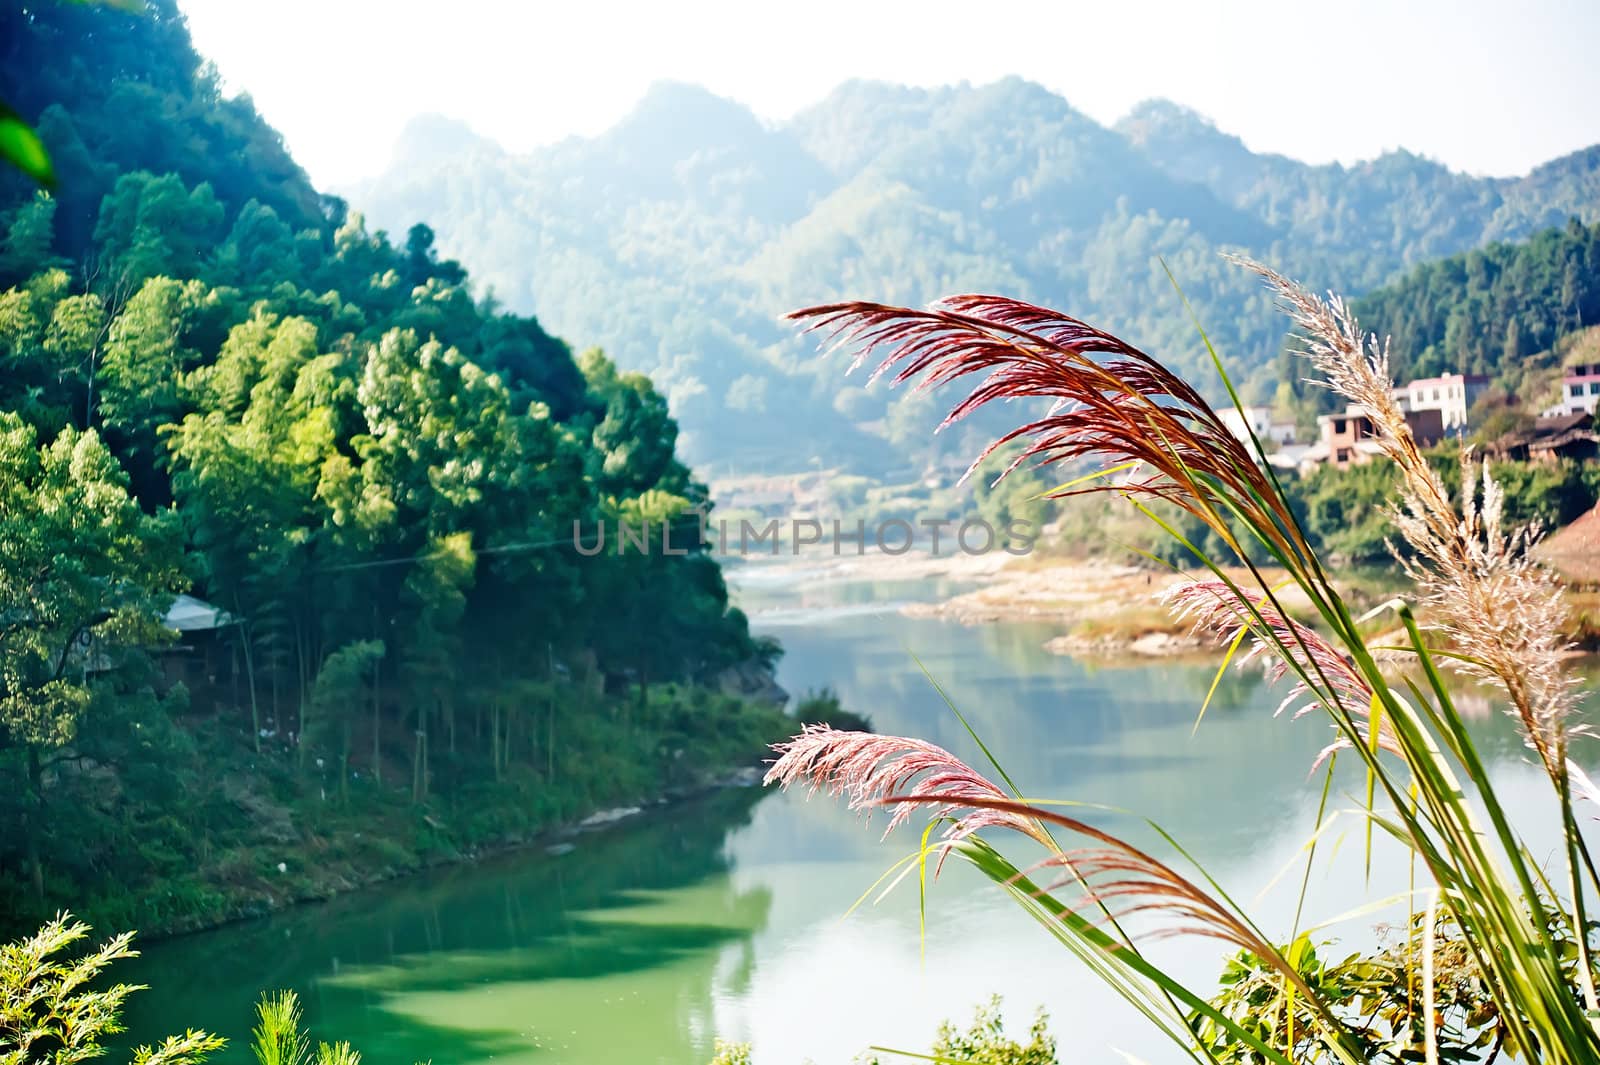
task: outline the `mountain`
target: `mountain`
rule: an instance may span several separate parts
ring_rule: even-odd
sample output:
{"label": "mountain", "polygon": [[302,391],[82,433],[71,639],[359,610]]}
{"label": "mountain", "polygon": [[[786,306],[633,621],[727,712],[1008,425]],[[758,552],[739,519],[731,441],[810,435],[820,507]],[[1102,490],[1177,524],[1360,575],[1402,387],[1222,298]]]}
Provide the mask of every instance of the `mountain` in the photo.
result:
{"label": "mountain", "polygon": [[1197,114],[1165,101],[1152,101],[1137,108],[1117,126],[1151,164],[1172,176],[1200,183],[1229,204],[1262,220],[1276,237],[1290,242],[1292,252],[1312,248],[1336,250],[1355,257],[1367,250],[1366,261],[1352,260],[1353,276],[1340,284],[1359,286],[1374,276],[1391,273],[1395,262],[1408,265],[1478,244],[1488,236],[1487,225],[1504,198],[1495,182],[1456,174],[1439,164],[1404,151],[1391,152],[1369,162],[1347,167],[1336,164],[1308,166],[1278,155],[1257,155]]}
{"label": "mountain", "polygon": [[[417,152],[419,129],[408,130],[397,153],[410,162],[347,191],[376,224],[395,229],[426,218],[444,247],[491,283],[496,297],[570,335],[601,345],[624,367],[649,372],[668,393],[683,425],[686,454],[713,469],[769,472],[837,462],[871,474],[912,459],[932,461],[927,435],[942,408],[928,397],[889,398],[881,385],[869,390],[778,320],[790,308],[845,297],[919,303],[956,291],[1000,291],[1042,301],[1128,336],[1210,387],[1215,383],[1190,320],[1161,265],[1164,260],[1253,399],[1282,399],[1276,363],[1284,328],[1259,286],[1218,256],[1223,249],[1249,253],[1317,286],[1366,293],[1421,263],[1578,218],[1600,220],[1600,146],[1573,154],[1516,179],[1473,178],[1406,151],[1354,165],[1314,165],[1254,151],[1198,114],[1166,101],[1149,101],[1108,129],[1037,84],[1010,78],[988,85],[921,89],[855,80],[782,124],[763,124],[737,104],[685,85],[659,85],[615,128],[593,139],[573,139],[523,155],[487,150]],[[976,447],[993,424],[943,434],[933,451],[958,452]]]}

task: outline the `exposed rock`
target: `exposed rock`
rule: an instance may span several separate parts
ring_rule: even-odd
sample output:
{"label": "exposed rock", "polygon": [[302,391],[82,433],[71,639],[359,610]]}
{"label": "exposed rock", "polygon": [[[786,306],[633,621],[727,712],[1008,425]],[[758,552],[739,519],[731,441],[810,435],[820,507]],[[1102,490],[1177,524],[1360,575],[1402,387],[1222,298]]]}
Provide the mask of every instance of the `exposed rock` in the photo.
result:
{"label": "exposed rock", "polygon": [[747,766],[730,772],[719,781],[719,786],[732,787],[756,787],[761,786],[765,772],[761,767]]}
{"label": "exposed rock", "polygon": [[1044,644],[1044,649],[1052,653],[1068,656],[1125,657],[1166,657],[1197,653],[1205,650],[1203,646],[1189,636],[1160,631],[1150,631],[1129,639],[1108,636],[1096,638],[1068,635],[1053,638]]}
{"label": "exposed rock", "polygon": [[635,806],[627,806],[597,811],[580,821],[577,827],[581,829],[588,829],[604,826],[641,813],[641,807]]}
{"label": "exposed rock", "polygon": [[756,660],[750,659],[723,670],[715,679],[716,687],[725,694],[742,697],[755,702],[764,703],[781,708],[787,704],[790,698],[789,693],[776,683],[773,671]]}
{"label": "exposed rock", "polygon": [[222,791],[225,798],[246,812],[254,834],[264,841],[279,844],[295,843],[301,839],[301,833],[295,828],[289,809],[263,795],[244,780],[235,776],[224,778]]}

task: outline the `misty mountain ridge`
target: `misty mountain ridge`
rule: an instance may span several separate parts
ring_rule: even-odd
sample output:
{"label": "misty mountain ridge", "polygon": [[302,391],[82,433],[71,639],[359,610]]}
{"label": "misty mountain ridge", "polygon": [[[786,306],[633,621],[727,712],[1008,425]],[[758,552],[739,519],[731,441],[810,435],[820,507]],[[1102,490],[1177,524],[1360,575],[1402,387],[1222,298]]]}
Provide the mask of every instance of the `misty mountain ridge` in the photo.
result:
{"label": "misty mountain ridge", "polygon": [[[615,127],[515,155],[453,120],[431,115],[408,124],[384,173],[345,191],[374,224],[398,232],[420,219],[511,309],[528,312],[578,345],[600,345],[625,367],[649,372],[672,400],[691,460],[723,469],[775,471],[838,461],[869,472],[929,454],[928,431],[953,397],[893,399],[882,385],[869,391],[778,320],[793,307],[850,296],[916,304],[956,291],[996,291],[1049,304],[1126,336],[1211,388],[1204,350],[1162,267],[1165,260],[1251,398],[1270,401],[1283,384],[1273,366],[1284,325],[1255,281],[1221,260],[1221,250],[1244,251],[1318,287],[1360,295],[1422,262],[1600,213],[1600,145],[1572,153],[1516,178],[1473,177],[1401,149],[1358,164],[1311,164],[1252,150],[1200,114],[1166,100],[1147,101],[1107,128],[1042,86],[1014,77],[987,84],[921,89],[867,81],[850,81],[785,122],[766,123],[742,105],[690,84],[659,82]],[[944,450],[974,448],[992,426],[941,435]]]}

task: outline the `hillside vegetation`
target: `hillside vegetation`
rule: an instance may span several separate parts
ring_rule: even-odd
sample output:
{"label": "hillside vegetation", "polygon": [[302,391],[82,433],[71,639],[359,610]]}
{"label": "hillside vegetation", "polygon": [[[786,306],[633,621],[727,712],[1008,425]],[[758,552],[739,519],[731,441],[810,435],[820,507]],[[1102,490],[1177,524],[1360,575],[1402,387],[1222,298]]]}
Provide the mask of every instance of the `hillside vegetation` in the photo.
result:
{"label": "hillside vegetation", "polygon": [[[1193,113],[1161,100],[1142,105],[1114,128],[1102,127],[1039,85],[1011,78],[993,84],[929,90],[853,81],[785,123],[766,125],[739,105],[688,85],[661,84],[607,133],[516,155],[444,118],[413,122],[384,173],[349,193],[376,225],[394,230],[423,217],[505,304],[604,345],[624,368],[650,372],[682,421],[686,454],[714,471],[782,472],[819,461],[874,475],[928,459],[927,434],[946,405],[925,395],[894,399],[880,386],[870,390],[777,320],[789,309],[845,296],[915,304],[956,291],[1002,292],[1063,308],[1143,345],[1204,386],[1216,376],[1160,262],[1170,267],[1252,400],[1280,400],[1282,328],[1258,284],[1220,259],[1220,250],[1243,250],[1319,287],[1366,293],[1421,263],[1579,219],[1600,221],[1600,147],[1573,154],[1516,179],[1471,178],[1404,151],[1354,166],[1315,166],[1255,152]],[[972,452],[998,421],[936,438],[946,453]]]}
{"label": "hillside vegetation", "polygon": [[1455,372],[1508,375],[1519,381],[1533,355],[1552,355],[1564,339],[1600,322],[1600,225],[1585,225],[1575,220],[1562,227],[1546,229],[1525,242],[1497,242],[1487,247],[1419,266],[1394,284],[1368,295],[1355,306],[1365,324],[1391,337],[1395,371],[1403,377]]}
{"label": "hillside vegetation", "polygon": [[[653,385],[594,351],[577,358],[538,323],[473,295],[465,269],[437,255],[424,225],[396,246],[312,186],[245,98],[226,99],[191,45],[174,0],[152,0],[141,15],[103,6],[23,2],[0,11],[0,95],[36,125],[55,159],[60,191],[48,196],[10,169],[0,179],[0,929],[15,929],[66,904],[121,925],[178,927],[329,890],[585,814],[601,803],[659,795],[755,758],[785,719],[714,690],[734,665],[749,679],[770,665],[777,648],[754,640],[690,525],[677,524],[679,554],[579,556],[571,547],[573,523],[674,521],[706,493],[676,455],[676,423]],[[181,591],[216,605],[220,627],[187,633],[178,648],[156,621]]]}

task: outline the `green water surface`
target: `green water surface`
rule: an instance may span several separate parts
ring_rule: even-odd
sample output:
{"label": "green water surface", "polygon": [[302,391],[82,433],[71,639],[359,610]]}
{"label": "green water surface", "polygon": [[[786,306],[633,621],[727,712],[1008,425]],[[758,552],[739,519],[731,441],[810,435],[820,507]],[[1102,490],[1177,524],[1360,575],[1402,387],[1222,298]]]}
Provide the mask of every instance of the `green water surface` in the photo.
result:
{"label": "green water surface", "polygon": [[[247,924],[150,945],[130,977],[153,985],[132,1008],[133,1034],[147,1038],[194,1024],[234,1039],[224,1061],[243,1061],[252,1001],[263,986],[297,989],[318,1037],[350,1040],[370,1064],[704,1065],[716,1036],[754,1041],[757,1062],[841,1065],[872,1043],[925,1051],[937,1023],[1000,991],[1016,1024],[1044,1005],[1073,1062],[1120,1062],[1119,1049],[1156,1063],[1174,1055],[996,891],[953,863],[932,887],[926,940],[919,936],[915,879],[881,902],[844,915],[881,872],[916,843],[913,831],[880,843],[883,817],[868,825],[827,798],[739,789],[579,837],[568,854],[534,849],[417,878]],[[1272,716],[1280,698],[1251,675],[1227,675],[1198,730],[1195,716],[1215,675],[1212,666],[1161,661],[1111,667],[1051,655],[1041,648],[1056,629],[1017,622],[976,627],[899,615],[897,604],[941,592],[934,584],[831,584],[805,572],[747,577],[740,596],[759,629],[780,636],[787,649],[779,680],[793,693],[828,684],[882,731],[921,735],[979,764],[982,756],[917,665],[920,658],[1028,794],[1123,807],[1158,821],[1247,901],[1292,865],[1313,823],[1321,781],[1308,771],[1330,734],[1321,721]],[[1344,878],[1314,877],[1307,913],[1330,918],[1406,882],[1398,855],[1378,853],[1370,885],[1352,861]],[[1515,809],[1537,810],[1541,786],[1501,717],[1487,713],[1480,730]],[[1149,949],[1200,981],[1216,971],[1219,950],[1207,941],[1167,940]],[[1270,931],[1289,927],[1298,872],[1264,893],[1255,907]],[[1094,810],[1097,823],[1150,839],[1138,817]],[[1328,933],[1353,943],[1368,940],[1375,917],[1365,914]],[[1353,818],[1341,846],[1365,846]]]}

